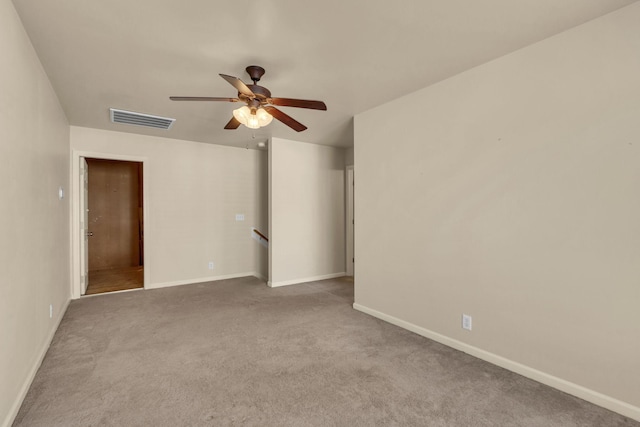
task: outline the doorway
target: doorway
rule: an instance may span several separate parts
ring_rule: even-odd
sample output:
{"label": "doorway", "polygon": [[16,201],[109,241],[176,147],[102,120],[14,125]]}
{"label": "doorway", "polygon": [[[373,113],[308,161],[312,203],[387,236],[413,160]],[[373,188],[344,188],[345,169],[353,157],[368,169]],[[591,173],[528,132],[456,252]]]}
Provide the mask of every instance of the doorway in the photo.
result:
{"label": "doorway", "polygon": [[84,246],[81,250],[83,280],[82,295],[91,295],[110,292],[144,288],[144,229],[143,206],[143,164],[139,162],[82,157],[80,167],[81,176],[80,209],[83,215]]}
{"label": "doorway", "polygon": [[355,264],[354,235],[355,231],[354,210],[354,165],[346,166],[346,192],[346,250],[346,272],[347,276],[354,276],[355,272]]}

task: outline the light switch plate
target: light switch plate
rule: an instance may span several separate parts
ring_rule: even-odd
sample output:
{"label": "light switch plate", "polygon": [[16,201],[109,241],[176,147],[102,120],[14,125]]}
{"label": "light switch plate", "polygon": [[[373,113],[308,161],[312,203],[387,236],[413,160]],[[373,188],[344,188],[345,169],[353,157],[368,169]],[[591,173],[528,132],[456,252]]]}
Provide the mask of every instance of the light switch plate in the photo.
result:
{"label": "light switch plate", "polygon": [[235,217],[236,221],[244,221],[245,219],[245,218],[244,214],[236,214]]}

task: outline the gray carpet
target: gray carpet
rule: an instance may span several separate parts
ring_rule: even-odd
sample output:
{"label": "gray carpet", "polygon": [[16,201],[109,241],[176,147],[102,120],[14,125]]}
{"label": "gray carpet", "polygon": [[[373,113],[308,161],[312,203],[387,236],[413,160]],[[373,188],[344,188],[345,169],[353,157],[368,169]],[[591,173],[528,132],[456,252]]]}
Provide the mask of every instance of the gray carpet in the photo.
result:
{"label": "gray carpet", "polygon": [[92,297],[72,301],[15,422],[19,426],[209,426],[244,425],[267,426],[553,426],[640,426],[639,423],[353,310],[353,284],[345,278],[272,289],[253,277],[147,291],[138,291]]}

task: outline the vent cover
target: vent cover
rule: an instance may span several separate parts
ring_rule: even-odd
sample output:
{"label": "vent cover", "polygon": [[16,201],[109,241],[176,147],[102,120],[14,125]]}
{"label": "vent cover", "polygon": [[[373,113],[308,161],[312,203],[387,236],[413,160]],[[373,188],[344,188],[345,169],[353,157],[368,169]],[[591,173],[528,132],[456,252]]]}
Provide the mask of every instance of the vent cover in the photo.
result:
{"label": "vent cover", "polygon": [[110,114],[111,122],[156,128],[165,129],[167,130],[171,128],[176,119],[162,117],[134,112],[110,108]]}

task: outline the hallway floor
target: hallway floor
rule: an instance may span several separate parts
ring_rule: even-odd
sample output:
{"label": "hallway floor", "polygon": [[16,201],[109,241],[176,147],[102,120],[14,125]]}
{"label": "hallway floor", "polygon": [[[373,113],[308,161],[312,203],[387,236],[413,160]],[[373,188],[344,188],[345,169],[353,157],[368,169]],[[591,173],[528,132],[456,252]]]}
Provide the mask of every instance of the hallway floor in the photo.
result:
{"label": "hallway floor", "polygon": [[89,283],[85,295],[93,295],[103,293],[126,290],[136,289],[144,287],[144,266],[129,267],[112,269],[98,270],[89,272]]}

